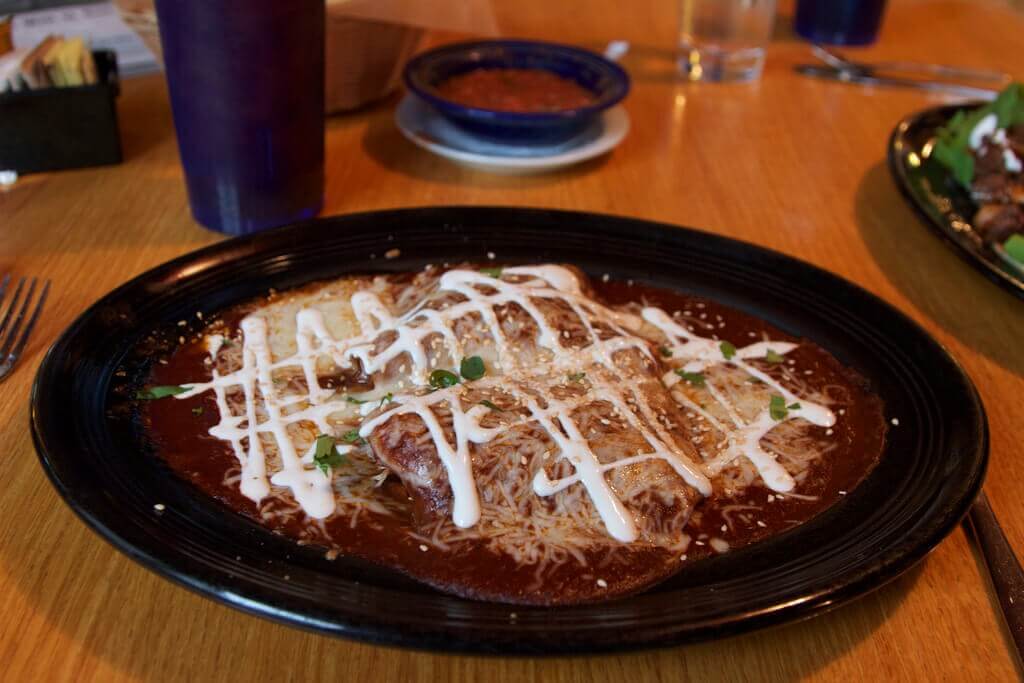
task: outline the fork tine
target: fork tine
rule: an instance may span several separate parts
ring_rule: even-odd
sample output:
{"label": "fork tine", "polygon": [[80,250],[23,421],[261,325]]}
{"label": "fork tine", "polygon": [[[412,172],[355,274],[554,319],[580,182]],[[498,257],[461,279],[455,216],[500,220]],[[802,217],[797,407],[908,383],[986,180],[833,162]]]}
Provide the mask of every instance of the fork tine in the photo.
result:
{"label": "fork tine", "polygon": [[[13,322],[1,341],[3,346],[0,346],[0,360],[6,360],[17,339],[18,333],[25,315],[32,300],[36,287],[37,279],[33,277],[30,282],[29,287],[21,302],[21,305]],[[17,301],[16,299],[12,304],[12,309]],[[0,331],[2,331],[2,326],[0,326]]]}
{"label": "fork tine", "polygon": [[8,356],[12,363],[16,361],[20,356],[36,323],[46,301],[50,285],[50,280],[45,280],[42,290],[31,315],[23,330],[20,338]]}
{"label": "fork tine", "polygon": [[[26,279],[22,276],[19,280],[14,292],[13,297],[8,304],[2,320],[0,320],[0,339],[2,339],[11,317],[12,312],[15,311]],[[9,279],[9,276],[5,279],[4,288],[6,291],[6,284]],[[0,299],[1,304],[3,299]]]}
{"label": "fork tine", "polygon": [[6,274],[3,279],[0,283],[0,304],[2,304],[3,300],[11,278],[11,274]]}

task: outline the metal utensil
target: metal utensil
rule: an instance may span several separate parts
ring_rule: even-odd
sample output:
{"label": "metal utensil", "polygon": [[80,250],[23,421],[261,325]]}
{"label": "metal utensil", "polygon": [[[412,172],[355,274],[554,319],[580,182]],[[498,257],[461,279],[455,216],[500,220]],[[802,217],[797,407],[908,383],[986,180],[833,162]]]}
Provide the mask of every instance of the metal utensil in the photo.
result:
{"label": "metal utensil", "polygon": [[[35,277],[28,280],[24,277],[19,279],[12,297],[3,309],[5,298],[12,277],[7,273],[0,282],[0,310],[2,314],[0,321],[0,382],[9,375],[20,356],[37,321],[46,299],[50,284],[49,280],[44,280],[40,293],[36,296],[38,281]],[[24,289],[27,282],[27,291]]]}
{"label": "metal utensil", "polygon": [[797,72],[805,75],[859,85],[887,87],[902,87],[989,101],[994,99],[998,94],[997,90],[964,85],[946,81],[868,75],[821,65],[805,65],[794,66]]}
{"label": "metal utensil", "polygon": [[991,507],[985,493],[981,491],[968,513],[968,520],[986,565],[1001,608],[1002,614],[1015,644],[1020,661],[1024,662],[1024,572]]}
{"label": "metal utensil", "polygon": [[862,76],[876,76],[881,72],[891,75],[905,74],[909,75],[916,74],[933,77],[938,77],[987,82],[997,85],[1004,85],[1010,82],[1011,78],[1008,74],[991,70],[936,64],[905,61],[887,61],[872,63],[857,62],[849,59],[832,50],[820,45],[813,45],[812,52],[815,56],[834,69]]}

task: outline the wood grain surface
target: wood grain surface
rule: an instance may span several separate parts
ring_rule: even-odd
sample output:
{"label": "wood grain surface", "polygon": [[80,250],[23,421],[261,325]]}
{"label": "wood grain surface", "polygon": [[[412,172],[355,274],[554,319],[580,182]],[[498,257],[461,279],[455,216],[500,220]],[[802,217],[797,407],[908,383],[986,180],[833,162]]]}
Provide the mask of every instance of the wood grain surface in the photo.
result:
{"label": "wood grain surface", "polygon": [[[53,278],[51,300],[22,362],[0,391],[0,681],[402,680],[553,681],[720,680],[1008,680],[1019,676],[989,585],[966,534],[959,528],[914,570],[854,604],[805,622],[714,643],[614,656],[534,659],[484,658],[412,652],[324,638],[244,615],[186,591],[131,562],[87,529],[59,499],[36,461],[27,424],[31,379],[48,344],[89,304],[116,285],[165,260],[221,238],[195,224],[189,215],[164,83],[155,76],[125,82],[119,108],[126,160],[117,167],[28,176],[0,196],[0,272]],[[943,100],[904,90],[871,90],[796,76],[791,65],[809,59],[807,47],[793,38],[785,2],[762,81],[750,84],[686,84],[671,75],[676,7],[669,1],[512,0],[495,3],[503,34],[553,39],[598,47],[611,39],[628,39],[634,48],[624,62],[635,80],[626,106],[634,126],[621,147],[605,157],[565,171],[530,177],[496,176],[463,169],[406,143],[392,123],[394,100],[328,122],[326,215],[402,205],[489,204],[586,209],[691,225],[791,253],[850,279],[892,303],[926,327],[962,363],[974,380],[987,407],[992,434],[992,460],[986,490],[1013,546],[1024,553],[1024,470],[1020,433],[1024,419],[1024,303],[984,280],[930,233],[902,201],[883,163],[887,137],[900,117]],[[1013,4],[980,1],[892,1],[878,45],[856,54],[1000,68],[1024,79],[1024,17]]]}

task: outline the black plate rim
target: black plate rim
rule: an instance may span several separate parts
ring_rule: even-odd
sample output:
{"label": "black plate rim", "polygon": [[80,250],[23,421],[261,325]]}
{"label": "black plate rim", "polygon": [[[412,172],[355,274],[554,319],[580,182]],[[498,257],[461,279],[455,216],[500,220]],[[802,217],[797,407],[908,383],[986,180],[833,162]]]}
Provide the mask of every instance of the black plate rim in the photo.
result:
{"label": "black plate rim", "polygon": [[939,115],[947,120],[958,111],[974,108],[985,103],[973,102],[972,103],[936,106],[921,110],[901,119],[890,135],[887,150],[887,161],[890,172],[902,196],[912,207],[919,218],[958,256],[985,277],[1019,298],[1024,298],[1024,276],[1017,277],[1006,271],[995,255],[990,256],[968,248],[957,239],[955,230],[945,221],[937,220],[928,210],[925,202],[913,189],[902,157],[901,146],[910,146],[905,134],[909,130],[922,124],[924,118]]}
{"label": "black plate rim", "polygon": [[[839,607],[878,588],[906,572],[933,550],[962,520],[983,482],[988,460],[989,433],[984,407],[972,382],[957,360],[916,322],[885,301],[854,284],[819,267],[780,252],[708,232],[665,223],[589,212],[485,206],[437,206],[361,212],[306,221],[255,235],[233,238],[190,252],[148,270],[111,291],[83,312],[49,348],[34,381],[30,402],[31,431],[41,465],[63,500],[90,529],[135,561],[176,584],[244,612],[319,633],[352,638],[372,643],[438,651],[502,654],[580,654],[665,646],[729,637],[773,625],[803,620]],[[45,434],[45,387],[59,366],[60,353],[81,326],[106,303],[147,282],[160,281],[190,263],[230,259],[260,252],[253,243],[318,224],[386,215],[411,218],[436,211],[471,215],[475,212],[504,212],[506,223],[515,223],[515,216],[523,217],[545,215],[571,221],[603,221],[611,224],[642,226],[654,230],[685,231],[698,238],[725,244],[742,252],[757,253],[789,262],[871,302],[927,338],[953,370],[964,391],[972,427],[978,438],[973,452],[971,477],[962,484],[957,502],[913,540],[912,547],[895,548],[853,579],[804,595],[800,600],[747,612],[743,616],[711,619],[683,629],[676,627],[638,638],[628,637],[617,643],[602,642],[591,645],[548,643],[533,643],[509,651],[507,643],[497,650],[491,642],[453,637],[444,632],[407,634],[386,623],[337,624],[325,622],[311,615],[260,603],[190,575],[118,536],[64,485],[57,474]]]}

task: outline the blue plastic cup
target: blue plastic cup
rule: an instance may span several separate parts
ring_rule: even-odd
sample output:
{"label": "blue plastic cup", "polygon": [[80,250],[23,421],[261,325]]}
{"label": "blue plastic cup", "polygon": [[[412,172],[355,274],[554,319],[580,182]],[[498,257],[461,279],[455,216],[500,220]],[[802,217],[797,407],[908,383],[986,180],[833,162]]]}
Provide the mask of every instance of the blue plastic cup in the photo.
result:
{"label": "blue plastic cup", "polygon": [[317,215],[322,206],[324,182],[324,0],[157,0],[156,6],[174,120],[192,213],[196,220],[210,229],[233,235],[245,234]]}
{"label": "blue plastic cup", "polygon": [[887,0],[798,0],[794,19],[795,29],[798,34],[813,43],[836,45],[868,45],[876,41]]}

